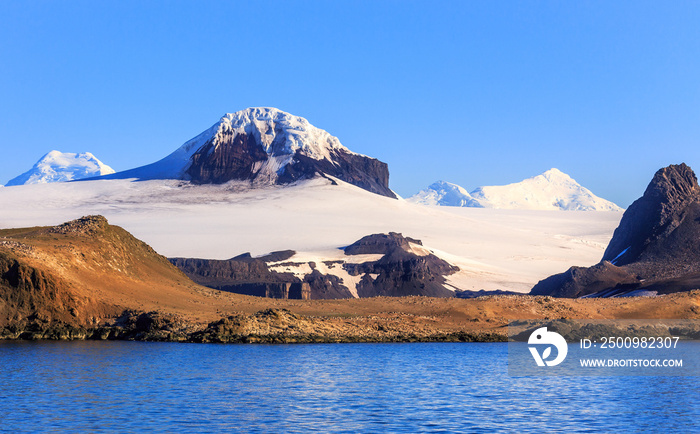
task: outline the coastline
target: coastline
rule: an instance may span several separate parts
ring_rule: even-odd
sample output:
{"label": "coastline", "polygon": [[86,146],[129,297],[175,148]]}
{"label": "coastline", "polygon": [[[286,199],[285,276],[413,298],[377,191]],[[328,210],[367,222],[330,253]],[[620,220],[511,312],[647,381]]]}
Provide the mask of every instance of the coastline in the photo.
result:
{"label": "coastline", "polygon": [[127,309],[120,315],[88,324],[52,320],[26,319],[0,327],[0,340],[116,340],[197,343],[247,343],[270,344],[311,343],[475,342],[508,342],[508,323],[515,320],[608,319],[699,319],[700,290],[691,292],[653,297],[633,297],[621,299],[560,299],[549,297],[521,295],[489,296],[466,300],[422,297],[377,298],[348,300],[316,301],[275,300],[237,295],[237,307],[246,309],[211,320],[165,310],[145,312]]}

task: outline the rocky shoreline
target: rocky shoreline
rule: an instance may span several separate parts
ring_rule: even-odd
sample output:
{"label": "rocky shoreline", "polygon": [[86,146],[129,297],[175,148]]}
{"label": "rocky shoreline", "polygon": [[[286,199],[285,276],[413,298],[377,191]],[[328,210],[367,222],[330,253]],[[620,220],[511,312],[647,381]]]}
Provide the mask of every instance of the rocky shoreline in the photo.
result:
{"label": "rocky shoreline", "polygon": [[442,332],[438,331],[418,331],[381,325],[359,326],[355,323],[345,321],[345,327],[339,326],[337,318],[321,317],[314,318],[296,314],[286,309],[266,309],[251,315],[232,315],[210,323],[206,326],[190,323],[174,315],[167,315],[156,312],[125,311],[119,318],[98,327],[83,327],[60,322],[49,323],[36,320],[10,325],[0,329],[0,340],[25,340],[29,341],[48,340],[113,340],[158,342],[276,344],[305,343],[387,343],[410,342],[506,342],[508,337],[505,333],[482,331],[469,332],[465,331]]}

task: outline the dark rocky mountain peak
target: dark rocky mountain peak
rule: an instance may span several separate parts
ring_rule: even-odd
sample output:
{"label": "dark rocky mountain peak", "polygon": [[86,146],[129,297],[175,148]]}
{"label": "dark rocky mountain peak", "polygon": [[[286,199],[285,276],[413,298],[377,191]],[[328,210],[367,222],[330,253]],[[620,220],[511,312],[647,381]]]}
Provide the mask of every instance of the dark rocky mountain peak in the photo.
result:
{"label": "dark rocky mountain peak", "polygon": [[700,188],[693,170],[685,164],[664,167],[656,173],[644,194],[627,209],[606,250],[602,262],[589,268],[573,267],[565,272],[540,281],[530,292],[534,295],[549,295],[565,297],[598,296],[604,297],[615,296],[661,294],[692,290],[700,286]]}
{"label": "dark rocky mountain peak", "polygon": [[188,180],[195,184],[220,184],[235,180],[249,181],[255,185],[286,184],[319,176],[328,178],[332,177],[380,195],[397,198],[389,188],[389,173],[387,164],[373,158],[353,152],[341,144],[337,138],[311,124],[307,120],[273,108],[257,107],[226,114],[210,128],[184,144],[174,152],[156,163],[111,175],[106,178],[169,179]]}
{"label": "dark rocky mountain peak", "polygon": [[700,190],[696,176],[691,168],[684,163],[679,165],[672,165],[661,169],[657,171],[642,197],[633,203],[625,212],[619,226],[616,230],[603,258],[619,266],[637,261],[649,247],[673,233],[683,222],[687,216],[689,206],[694,203],[698,203],[700,196]]}

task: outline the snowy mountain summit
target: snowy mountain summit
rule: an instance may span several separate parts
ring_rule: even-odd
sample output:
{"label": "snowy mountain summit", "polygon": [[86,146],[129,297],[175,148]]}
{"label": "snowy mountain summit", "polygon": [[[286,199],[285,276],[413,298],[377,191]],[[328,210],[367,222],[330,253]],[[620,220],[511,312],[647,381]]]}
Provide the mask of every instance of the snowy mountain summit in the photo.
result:
{"label": "snowy mountain summit", "polygon": [[319,176],[331,176],[375,193],[394,198],[394,194],[388,187],[388,168],[386,164],[375,159],[355,153],[343,146],[338,139],[327,132],[313,126],[305,119],[274,108],[259,107],[226,114],[210,128],[187,142],[171,154],[152,164],[112,175],[110,178],[173,179],[188,180],[196,184],[221,184],[233,180],[249,180],[256,184],[286,184]]}
{"label": "snowy mountain summit", "polygon": [[112,174],[116,172],[113,169],[103,163],[92,154],[88,152],[84,153],[64,153],[54,150],[45,155],[28,171],[10,180],[6,185],[10,186],[68,181],[91,177]]}
{"label": "snowy mountain summit", "polygon": [[472,197],[468,191],[459,185],[443,181],[437,181],[429,186],[427,189],[421,191],[408,199],[409,201],[426,205],[436,205],[462,207],[483,207],[479,202]]}
{"label": "snowy mountain summit", "polygon": [[568,175],[553,167],[544,173],[517,183],[499,186],[485,186],[477,188],[470,193],[458,185],[442,182],[436,183],[408,199],[412,202],[430,205],[482,207],[488,208],[511,209],[610,211],[619,211],[623,209],[611,202],[594,195],[591,191],[579,184]]}

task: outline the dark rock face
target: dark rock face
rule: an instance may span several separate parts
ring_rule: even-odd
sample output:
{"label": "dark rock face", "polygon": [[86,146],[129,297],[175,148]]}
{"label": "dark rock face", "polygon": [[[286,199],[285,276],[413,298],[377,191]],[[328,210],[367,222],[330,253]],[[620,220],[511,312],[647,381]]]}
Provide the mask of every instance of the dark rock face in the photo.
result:
{"label": "dark rock face", "polygon": [[268,156],[264,149],[256,140],[254,136],[242,133],[235,135],[231,131],[221,134],[220,141],[217,146],[211,141],[205,145],[191,157],[191,164],[187,172],[192,182],[198,184],[219,184],[234,180],[249,180],[254,178],[253,168],[255,163],[267,160]]}
{"label": "dark rock face", "polygon": [[266,262],[277,262],[284,261],[291,258],[297,253],[293,250],[284,250],[282,251],[272,252],[266,255],[260,257],[256,259]]}
{"label": "dark rock face", "polygon": [[343,283],[341,279],[333,275],[325,275],[314,269],[310,274],[304,276],[304,282],[310,286],[313,299],[334,299],[353,298],[352,294],[349,290]]}
{"label": "dark rock face", "polygon": [[337,277],[330,275],[323,275],[315,270],[302,281],[291,273],[280,273],[269,270],[267,262],[279,262],[290,258],[296,253],[292,249],[271,253],[262,257],[252,258],[249,253],[243,254],[229,260],[215,260],[188,258],[171,258],[170,261],[191,279],[201,285],[224,291],[253,296],[276,298],[303,299],[325,299],[352,298],[352,295]]}
{"label": "dark rock face", "polygon": [[182,271],[195,282],[201,285],[219,289],[221,287],[238,283],[290,283],[295,281],[293,274],[283,273],[277,273],[269,270],[264,260],[247,257],[227,260],[217,260],[190,258],[170,258],[170,262]]}
{"label": "dark rock face", "polygon": [[410,243],[422,246],[422,241],[406,237],[399,233],[391,232],[388,234],[377,234],[366,236],[352,244],[344,248],[345,255],[376,254],[388,254],[398,249],[402,250],[406,250],[410,249]]}
{"label": "dark rock face", "polygon": [[61,321],[71,323],[78,323],[73,307],[80,303],[67,291],[67,285],[54,277],[21,262],[10,254],[0,252],[0,325],[9,324],[21,319],[25,319],[30,322],[47,323],[55,321]]}
{"label": "dark rock face", "polygon": [[659,294],[696,289],[700,272],[700,189],[695,174],[686,164],[668,166],[657,172],[641,198],[636,201],[627,209],[606,250],[601,263],[589,268],[573,267],[564,273],[550,277],[538,283],[532,290],[532,295],[551,295],[565,297],[577,297],[589,295],[614,296],[652,291]]}
{"label": "dark rock face", "polygon": [[506,295],[522,295],[522,293],[512,291],[498,290],[482,290],[475,291],[471,290],[455,290],[455,298],[469,299],[481,297],[491,296]]}
{"label": "dark rock face", "polygon": [[332,153],[333,162],[326,159],[316,160],[306,156],[297,151],[292,164],[287,165],[277,181],[283,184],[311,178],[318,173],[332,176],[371,192],[392,198],[396,198],[395,194],[389,189],[389,173],[387,164],[375,159],[359,155],[336,151]]}
{"label": "dark rock face", "polygon": [[530,295],[548,295],[557,297],[576,298],[601,291],[621,285],[635,284],[640,283],[638,279],[624,268],[613,266],[610,262],[604,261],[590,268],[582,267],[572,267],[564,273],[551,276],[541,281],[532,288]]}
{"label": "dark rock face", "polygon": [[613,262],[617,265],[625,265],[638,261],[649,247],[657,247],[648,256],[654,258],[658,252],[658,244],[669,238],[673,233],[688,217],[692,218],[697,215],[696,207],[688,208],[692,204],[696,204],[700,198],[700,189],[695,175],[691,168],[684,164],[668,166],[658,171],[647,188],[643,196],[632,204],[625,212],[619,226],[615,231],[612,239],[602,259]]}
{"label": "dark rock face", "polygon": [[420,241],[404,237],[398,233],[370,235],[345,248],[345,253],[349,255],[360,254],[384,254],[382,258],[377,261],[358,264],[345,263],[344,268],[353,276],[363,275],[361,280],[357,287],[358,295],[362,297],[387,296],[404,296],[415,295],[437,297],[453,297],[455,293],[445,288],[445,275],[452,274],[460,270],[432,254],[419,255],[411,251],[409,242],[418,245],[423,245]]}
{"label": "dark rock face", "polygon": [[[396,233],[367,235],[343,250],[347,255],[370,254],[384,255],[378,260],[359,264],[340,261],[332,261],[324,263],[328,268],[341,267],[352,276],[362,276],[356,288],[359,297],[391,296],[410,296],[453,297],[454,293],[445,287],[445,277],[460,270],[425,250],[416,254],[412,246],[423,246],[420,241]],[[292,262],[280,263],[295,255],[293,250],[270,253],[263,257],[253,258],[247,253],[228,260],[213,260],[171,257],[170,261],[196,283],[219,290],[255,296],[280,298],[328,299],[353,298],[353,294],[343,280],[335,275],[321,273],[314,262],[308,263],[312,271],[301,280],[293,274],[271,271],[267,263],[274,262],[277,267],[297,267],[304,264]]]}
{"label": "dark rock face", "polygon": [[[186,173],[192,182],[198,184],[219,184],[234,180],[254,180],[259,173],[255,170],[270,157],[254,135],[242,133],[235,134],[231,129],[219,136],[216,143],[212,140],[191,156],[191,164]],[[288,184],[299,180],[310,179],[317,175],[330,175],[371,192],[392,198],[396,197],[388,187],[389,175],[387,164],[375,159],[334,149],[331,153],[332,162],[327,159],[319,160],[309,157],[298,151],[292,156],[292,160],[277,177],[276,184]]]}
{"label": "dark rock face", "polygon": [[284,251],[280,252],[274,252],[262,258],[252,258],[248,253],[229,260],[215,260],[188,258],[170,258],[170,262],[181,270],[191,279],[201,285],[224,291],[248,295],[264,297],[290,299],[311,299],[311,288],[307,283],[303,283],[291,273],[278,273],[267,268],[266,260],[273,260],[280,258],[288,258],[294,255],[295,251]]}
{"label": "dark rock face", "polygon": [[254,185],[287,184],[316,177],[335,178],[377,194],[392,198],[397,198],[389,187],[389,173],[387,164],[373,158],[354,153],[341,145],[338,139],[312,125],[305,119],[268,107],[253,107],[234,113],[228,113],[210,128],[186,143],[165,158],[153,163],[118,173],[102,176],[101,179],[121,179],[134,178],[142,180],[163,179],[177,179],[189,181],[195,184],[222,184],[234,180],[250,181]]}
{"label": "dark rock face", "polygon": [[300,282],[285,283],[275,282],[253,282],[251,283],[236,283],[228,285],[221,285],[215,288],[223,291],[246,295],[269,298],[290,299],[310,299],[311,291],[309,284]]}

